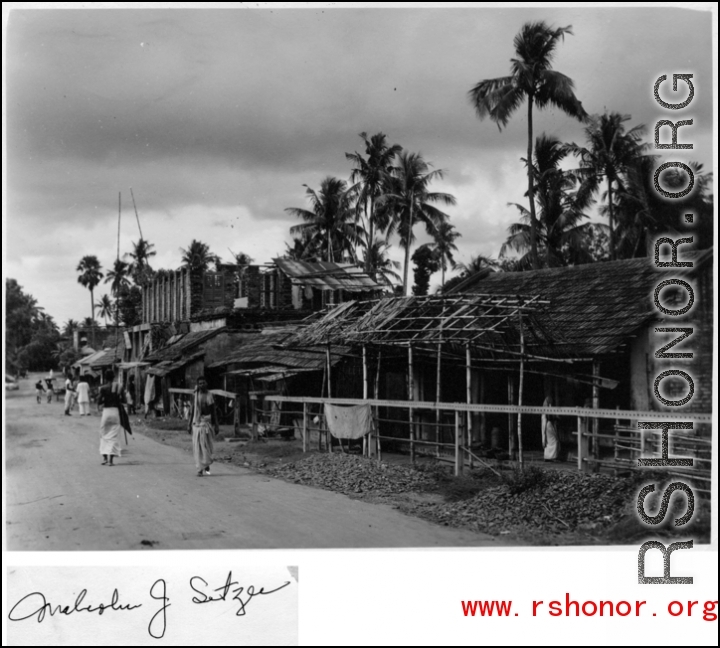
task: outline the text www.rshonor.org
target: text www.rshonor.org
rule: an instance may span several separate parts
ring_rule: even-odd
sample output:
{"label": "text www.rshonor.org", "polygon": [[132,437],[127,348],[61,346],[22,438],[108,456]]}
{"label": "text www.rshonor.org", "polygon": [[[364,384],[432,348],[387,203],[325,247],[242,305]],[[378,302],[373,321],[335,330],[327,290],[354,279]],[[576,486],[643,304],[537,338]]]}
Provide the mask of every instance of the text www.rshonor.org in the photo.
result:
{"label": "text www.rshonor.org", "polygon": [[[573,599],[567,592],[563,601],[557,600],[546,601],[536,600],[532,602],[531,611],[532,616],[548,615],[553,617],[566,616],[621,616],[657,616],[658,612],[675,617],[685,616],[700,617],[705,621],[717,621],[716,609],[718,601],[680,601],[676,600],[669,602],[665,608],[657,611],[649,609],[646,601],[620,601],[616,602],[607,600],[579,602]],[[461,600],[463,614],[467,617],[520,616],[519,612],[512,612],[513,601],[501,600]]]}

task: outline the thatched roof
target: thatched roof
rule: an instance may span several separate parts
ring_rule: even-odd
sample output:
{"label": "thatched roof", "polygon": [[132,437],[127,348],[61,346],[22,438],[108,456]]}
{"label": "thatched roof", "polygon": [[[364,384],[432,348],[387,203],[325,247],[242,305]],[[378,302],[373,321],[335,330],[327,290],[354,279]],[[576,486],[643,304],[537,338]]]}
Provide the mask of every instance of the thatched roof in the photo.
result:
{"label": "thatched roof", "polygon": [[540,295],[548,303],[535,313],[547,330],[551,331],[557,352],[565,356],[588,357],[616,352],[641,327],[659,315],[653,303],[653,293],[658,283],[669,276],[676,277],[695,273],[712,258],[712,249],[701,252],[687,252],[678,254],[681,260],[693,260],[693,269],[681,268],[657,269],[649,257],[521,272],[479,272],[455,287],[449,294],[480,292],[487,294],[527,294]]}
{"label": "thatched roof", "polygon": [[[327,361],[326,348],[283,348],[283,344],[296,333],[297,327],[289,327],[267,334],[256,334],[253,339],[244,338],[233,352],[221,360],[209,365],[210,369],[227,367],[232,365],[237,368],[266,367],[271,369],[273,373],[279,372],[279,368],[287,368],[302,370],[322,371]],[[331,354],[331,364],[335,365],[349,349],[345,347],[332,346],[330,350]]]}
{"label": "thatched roof", "polygon": [[150,362],[176,361],[193,352],[196,348],[227,329],[224,327],[219,327],[211,329],[180,334],[171,337],[167,344],[161,348],[154,351],[147,357],[143,359]]}

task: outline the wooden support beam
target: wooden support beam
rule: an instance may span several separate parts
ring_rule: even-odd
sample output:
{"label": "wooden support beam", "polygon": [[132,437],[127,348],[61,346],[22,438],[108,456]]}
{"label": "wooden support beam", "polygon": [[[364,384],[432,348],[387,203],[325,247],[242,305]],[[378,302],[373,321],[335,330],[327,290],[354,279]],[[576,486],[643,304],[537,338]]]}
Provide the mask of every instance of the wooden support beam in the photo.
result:
{"label": "wooden support beam", "polygon": [[[472,403],[472,387],[471,364],[471,353],[469,344],[466,344],[465,350],[466,354],[466,401],[468,405]],[[466,426],[467,432],[466,445],[468,449],[472,447],[472,415],[470,411],[467,411],[466,416]],[[473,468],[473,461],[471,456],[470,459],[470,467]]]}
{"label": "wooden support beam", "polygon": [[[524,468],[522,429],[522,413],[521,410],[518,414],[518,458],[520,469]],[[522,407],[524,371],[524,359],[522,354],[521,356],[518,393],[518,406]],[[521,353],[524,354],[524,339],[522,318],[522,314],[518,311],[518,315],[520,334]]]}
{"label": "wooden support beam", "polygon": [[[414,401],[414,382],[413,359],[412,346],[408,344],[408,401]],[[409,426],[410,448],[410,455],[411,463],[415,463],[415,449],[414,440],[415,436],[414,415],[412,406],[408,407],[409,413]]]}

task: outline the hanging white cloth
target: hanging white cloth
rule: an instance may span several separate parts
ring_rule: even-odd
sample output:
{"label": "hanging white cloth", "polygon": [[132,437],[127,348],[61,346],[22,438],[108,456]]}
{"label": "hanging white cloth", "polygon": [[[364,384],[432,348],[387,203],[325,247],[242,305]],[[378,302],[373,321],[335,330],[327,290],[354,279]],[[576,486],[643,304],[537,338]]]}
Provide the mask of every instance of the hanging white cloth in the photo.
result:
{"label": "hanging white cloth", "polygon": [[372,414],[370,405],[345,406],[325,404],[325,416],[329,431],[335,438],[346,439],[357,439],[361,438],[372,431]]}

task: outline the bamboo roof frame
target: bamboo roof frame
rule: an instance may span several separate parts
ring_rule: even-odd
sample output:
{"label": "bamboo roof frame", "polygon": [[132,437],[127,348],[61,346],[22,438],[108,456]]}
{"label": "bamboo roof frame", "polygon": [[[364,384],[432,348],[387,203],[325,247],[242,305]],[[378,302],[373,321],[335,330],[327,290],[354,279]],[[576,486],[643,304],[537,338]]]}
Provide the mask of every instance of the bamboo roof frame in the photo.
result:
{"label": "bamboo roof frame", "polygon": [[[539,295],[503,295],[478,293],[450,296],[440,295],[386,298],[374,300],[348,301],[331,310],[286,341],[283,346],[305,346],[334,344],[430,348],[436,349],[438,344],[461,347],[469,346],[475,356],[502,357],[506,360],[519,361],[523,358],[550,361],[561,360],[552,351],[556,336],[551,335],[533,313],[550,303]],[[521,348],[520,333],[522,327],[525,336],[524,349]]]}

